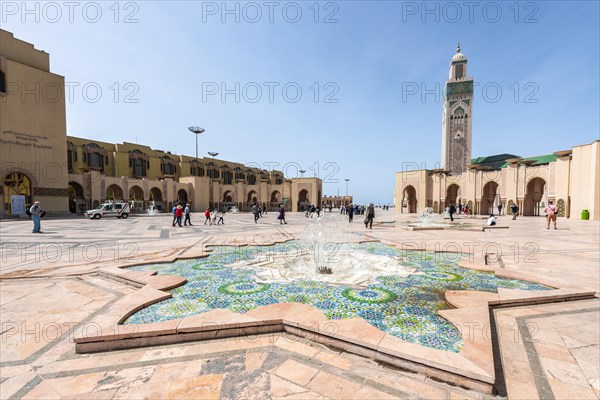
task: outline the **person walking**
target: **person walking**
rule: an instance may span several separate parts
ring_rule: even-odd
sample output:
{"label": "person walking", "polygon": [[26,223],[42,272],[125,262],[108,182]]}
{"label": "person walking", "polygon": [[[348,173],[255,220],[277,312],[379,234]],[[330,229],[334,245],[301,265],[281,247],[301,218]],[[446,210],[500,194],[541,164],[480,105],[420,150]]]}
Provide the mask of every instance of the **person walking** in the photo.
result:
{"label": "person walking", "polygon": [[187,226],[189,222],[189,226],[193,226],[191,222],[190,215],[190,205],[188,204],[187,203],[184,209],[185,218],[184,221],[184,225]]}
{"label": "person walking", "polygon": [[177,220],[176,212],[177,208],[177,204],[175,204],[172,209],[173,219],[172,225],[174,228]]}
{"label": "person walking", "polygon": [[206,225],[208,221],[209,225],[210,223],[210,219],[211,217],[209,208],[208,207],[205,211],[204,216],[205,216],[205,220],[204,225]]}
{"label": "person walking", "polygon": [[542,210],[546,213],[547,225],[547,229],[550,229],[550,223],[553,222],[554,228],[556,231],[557,227],[557,217],[558,211],[557,207],[553,204],[553,201],[549,201],[547,206]]}
{"label": "person walking", "polygon": [[260,217],[260,210],[255,203],[252,208],[252,212],[254,216],[254,221],[256,225],[257,223],[257,222]]}
{"label": "person walking", "polygon": [[518,214],[519,208],[514,202],[510,207],[513,214],[513,216],[512,220],[516,220]]}
{"label": "person walking", "polygon": [[501,203],[500,204],[499,203],[497,207],[498,211],[498,214],[500,217],[501,213],[503,207]]}
{"label": "person walking", "polygon": [[[176,223],[179,227],[182,227],[183,208],[181,205],[180,205],[181,204],[177,205],[175,214],[176,218]],[[174,227],[175,225],[175,224],[173,225]]]}
{"label": "person walking", "polygon": [[280,224],[287,224],[287,222],[285,220],[285,209],[283,205],[281,204],[279,208],[279,214],[277,218],[278,219],[280,220]]}
{"label": "person walking", "polygon": [[449,207],[448,212],[450,216],[450,217],[452,223],[454,221],[453,216],[456,212],[456,207],[452,203]]}
{"label": "person walking", "polygon": [[346,211],[348,216],[349,222],[350,223],[354,222],[353,221],[354,209],[352,205],[353,204],[350,204]]}
{"label": "person walking", "polygon": [[33,223],[33,228],[32,233],[43,233],[41,230],[41,219],[45,212],[41,209],[39,201],[35,201],[33,205],[29,209]]}
{"label": "person walking", "polygon": [[266,215],[267,213],[267,208],[265,204],[263,204],[262,209],[262,215]]}
{"label": "person walking", "polygon": [[365,223],[365,227],[369,229],[373,229],[372,228],[373,221],[375,217],[375,213],[374,204],[372,203],[371,202],[366,211],[366,217],[364,223]]}
{"label": "person walking", "polygon": [[223,224],[224,224],[224,213],[226,212],[222,211],[224,212],[218,212],[217,215],[218,219],[217,223],[218,225]]}

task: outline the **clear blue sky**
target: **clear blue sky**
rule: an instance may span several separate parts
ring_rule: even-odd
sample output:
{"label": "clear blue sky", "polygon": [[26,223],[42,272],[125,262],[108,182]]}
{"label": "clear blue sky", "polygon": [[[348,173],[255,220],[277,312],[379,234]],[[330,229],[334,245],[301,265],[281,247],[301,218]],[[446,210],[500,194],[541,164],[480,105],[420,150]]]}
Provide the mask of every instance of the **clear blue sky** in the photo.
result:
{"label": "clear blue sky", "polygon": [[[73,83],[73,95],[67,105],[68,134],[113,142],[137,142],[176,153],[195,154],[194,139],[186,127],[196,124],[208,130],[199,140],[200,153],[219,151],[219,158],[280,168],[287,164],[287,176],[296,176],[296,164],[312,174],[318,168],[326,194],[346,193],[344,178],[350,178],[350,191],[359,202],[392,202],[395,172],[401,170],[403,163],[423,163],[428,168],[436,167],[441,155],[441,93],[421,96],[421,89],[443,88],[450,63],[458,39],[469,62],[469,72],[480,85],[476,88],[473,118],[473,157],[507,152],[525,156],[544,154],[597,140],[600,132],[599,1],[483,2],[470,9],[467,2],[344,1],[340,2],[287,2],[225,3],[233,13],[226,14],[220,2],[152,1],[121,3],[108,2],[82,3],[70,10],[63,2],[27,4],[32,13],[26,14],[21,2],[2,2],[2,27],[51,54],[51,70]],[[222,101],[222,84],[232,91]],[[295,101],[298,86],[303,94]],[[406,92],[418,86],[416,95]],[[239,81],[239,103],[235,98]],[[98,98],[95,87],[103,89]]]}

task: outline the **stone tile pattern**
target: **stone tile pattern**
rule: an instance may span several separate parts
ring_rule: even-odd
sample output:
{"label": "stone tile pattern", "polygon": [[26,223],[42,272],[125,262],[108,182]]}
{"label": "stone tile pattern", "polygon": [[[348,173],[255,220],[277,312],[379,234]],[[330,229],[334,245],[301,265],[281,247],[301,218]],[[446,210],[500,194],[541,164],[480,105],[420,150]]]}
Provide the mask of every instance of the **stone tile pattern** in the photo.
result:
{"label": "stone tile pattern", "polygon": [[278,334],[207,342],[182,346],[172,346],[106,354],[97,354],[86,357],[70,356],[57,363],[46,366],[37,372],[42,379],[38,384],[21,392],[23,399],[73,399],[77,398],[122,399],[142,398],[165,399],[328,399],[467,398],[484,399],[483,395],[429,380],[417,375],[392,370],[367,359],[344,353],[339,353],[309,341]]}
{"label": "stone tile pattern", "polygon": [[596,299],[498,310],[495,313],[499,331],[500,353],[505,378],[506,392],[510,398],[577,399],[591,399],[596,400],[600,398],[600,315],[600,301]]}

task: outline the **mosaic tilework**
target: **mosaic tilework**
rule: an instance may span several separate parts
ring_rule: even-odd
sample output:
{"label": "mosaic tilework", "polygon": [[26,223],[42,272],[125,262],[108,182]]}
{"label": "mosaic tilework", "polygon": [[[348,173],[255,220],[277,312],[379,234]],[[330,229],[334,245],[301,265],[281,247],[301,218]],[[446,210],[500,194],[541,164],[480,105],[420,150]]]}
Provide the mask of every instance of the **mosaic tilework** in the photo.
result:
{"label": "mosaic tilework", "polygon": [[[438,315],[436,311],[453,308],[444,300],[444,292],[448,290],[473,290],[496,292],[498,288],[509,288],[525,290],[549,290],[547,286],[519,280],[499,278],[494,274],[457,267],[460,255],[448,253],[432,253],[401,250],[379,243],[347,244],[352,252],[364,252],[398,258],[403,265],[417,269],[411,276],[389,275],[377,277],[377,282],[366,288],[354,288],[330,285],[313,280],[300,280],[285,284],[256,282],[251,262],[268,259],[271,254],[285,254],[294,257],[298,250],[298,244],[293,241],[273,246],[216,247],[209,257],[166,264],[155,264],[131,268],[135,270],[156,270],[160,274],[169,274],[186,276],[188,283],[171,291],[172,298],[143,309],[131,316],[125,323],[132,324],[155,322],[184,317],[220,308],[242,313],[264,305],[286,302],[297,302],[311,305],[319,309],[330,319],[338,319],[360,317],[379,329],[407,341],[442,350],[457,352],[462,348],[463,342],[460,332],[448,321]],[[239,261],[246,261],[249,265],[239,268]]]}

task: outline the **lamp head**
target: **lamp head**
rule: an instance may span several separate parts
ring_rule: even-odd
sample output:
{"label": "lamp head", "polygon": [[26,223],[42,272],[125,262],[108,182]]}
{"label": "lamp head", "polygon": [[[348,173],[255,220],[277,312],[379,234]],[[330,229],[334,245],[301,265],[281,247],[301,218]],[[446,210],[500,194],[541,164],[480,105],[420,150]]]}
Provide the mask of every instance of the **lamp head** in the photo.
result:
{"label": "lamp head", "polygon": [[192,132],[196,134],[200,134],[206,131],[202,128],[197,126],[190,126],[188,129]]}

